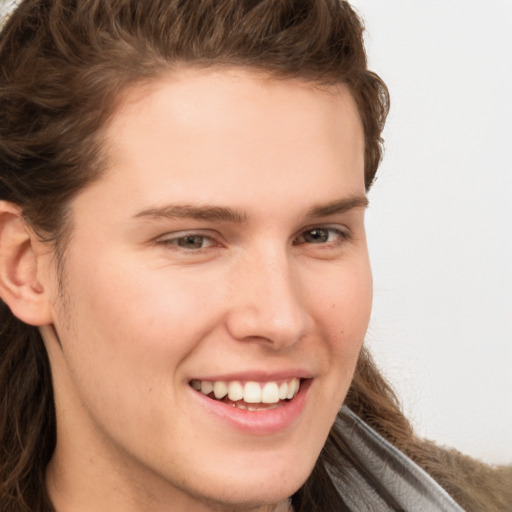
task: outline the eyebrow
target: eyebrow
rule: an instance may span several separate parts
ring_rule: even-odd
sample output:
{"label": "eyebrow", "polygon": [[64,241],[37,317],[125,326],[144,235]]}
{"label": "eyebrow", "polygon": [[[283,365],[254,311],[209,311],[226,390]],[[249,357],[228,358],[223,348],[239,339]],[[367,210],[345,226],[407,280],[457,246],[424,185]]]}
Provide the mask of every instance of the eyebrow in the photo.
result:
{"label": "eyebrow", "polygon": [[247,216],[245,212],[229,208],[218,206],[196,206],[184,204],[185,205],[171,205],[144,210],[136,214],[135,218],[149,217],[155,219],[167,219],[186,218],[200,220],[217,221],[241,224],[247,222]]}
{"label": "eyebrow", "polygon": [[324,205],[315,206],[310,209],[307,215],[309,219],[343,213],[353,209],[364,208],[368,207],[369,201],[365,195],[358,196],[352,196],[338,200],[336,200]]}
{"label": "eyebrow", "polygon": [[[185,218],[199,220],[227,222],[237,224],[247,223],[248,217],[244,211],[220,206],[199,206],[174,204],[161,207],[157,207],[144,210],[135,214],[134,218],[143,218],[148,217],[156,220],[161,219],[170,219]],[[363,195],[361,196],[353,196],[333,201],[327,204],[315,206],[309,209],[306,218],[309,219],[343,213],[350,210],[358,208],[366,208],[368,205],[368,199]]]}

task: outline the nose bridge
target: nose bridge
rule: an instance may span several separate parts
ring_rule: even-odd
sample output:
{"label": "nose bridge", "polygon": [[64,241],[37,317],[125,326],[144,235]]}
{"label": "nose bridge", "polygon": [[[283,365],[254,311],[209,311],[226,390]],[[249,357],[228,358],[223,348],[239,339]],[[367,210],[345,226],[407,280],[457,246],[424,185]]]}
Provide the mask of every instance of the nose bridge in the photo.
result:
{"label": "nose bridge", "polygon": [[272,243],[261,244],[251,255],[247,255],[239,264],[233,285],[235,290],[232,308],[229,315],[228,328],[231,334],[237,339],[258,338],[263,339],[277,346],[289,345],[295,343],[304,335],[307,324],[307,313],[301,297],[300,284],[295,266],[285,248],[281,248]]}

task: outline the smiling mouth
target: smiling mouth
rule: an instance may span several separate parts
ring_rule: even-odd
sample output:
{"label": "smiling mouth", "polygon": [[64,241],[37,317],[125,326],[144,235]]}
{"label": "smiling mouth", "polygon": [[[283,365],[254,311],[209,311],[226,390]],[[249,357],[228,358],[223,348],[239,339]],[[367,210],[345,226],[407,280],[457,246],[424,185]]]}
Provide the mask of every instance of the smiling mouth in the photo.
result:
{"label": "smiling mouth", "polygon": [[286,380],[263,382],[248,381],[244,383],[239,381],[220,381],[192,380],[189,385],[197,391],[214,400],[219,401],[240,409],[251,411],[269,410],[278,408],[290,401],[296,396],[300,388],[301,380],[296,378]]}

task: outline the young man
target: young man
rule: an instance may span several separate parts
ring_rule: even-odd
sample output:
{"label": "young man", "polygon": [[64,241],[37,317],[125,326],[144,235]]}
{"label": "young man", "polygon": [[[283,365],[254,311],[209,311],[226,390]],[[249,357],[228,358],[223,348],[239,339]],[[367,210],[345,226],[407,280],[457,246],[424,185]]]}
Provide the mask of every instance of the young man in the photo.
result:
{"label": "young man", "polygon": [[0,37],[2,125],[0,139],[2,169],[0,205],[0,295],[3,299],[0,390],[2,394],[0,500],[2,510],[110,511],[323,510],[404,509],[461,510],[421,469],[341,406],[347,403],[399,446],[415,441],[389,390],[362,348],[370,312],[372,285],[364,229],[365,198],[380,159],[380,133],[388,107],[385,85],[366,69],[360,22],[346,2],[253,2],[85,1],[57,0],[43,4],[27,0],[16,11]]}

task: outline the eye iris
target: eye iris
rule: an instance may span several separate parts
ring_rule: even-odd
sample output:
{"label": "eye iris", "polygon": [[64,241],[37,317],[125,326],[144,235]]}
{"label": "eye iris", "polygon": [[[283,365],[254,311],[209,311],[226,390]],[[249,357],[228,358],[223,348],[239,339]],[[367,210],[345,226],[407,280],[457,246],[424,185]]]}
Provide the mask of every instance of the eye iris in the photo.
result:
{"label": "eye iris", "polygon": [[197,235],[188,235],[178,239],[177,242],[178,246],[185,248],[199,248],[203,247],[204,237]]}
{"label": "eye iris", "polygon": [[329,237],[329,231],[326,229],[316,228],[306,232],[304,235],[304,241],[311,243],[323,243],[328,241]]}

